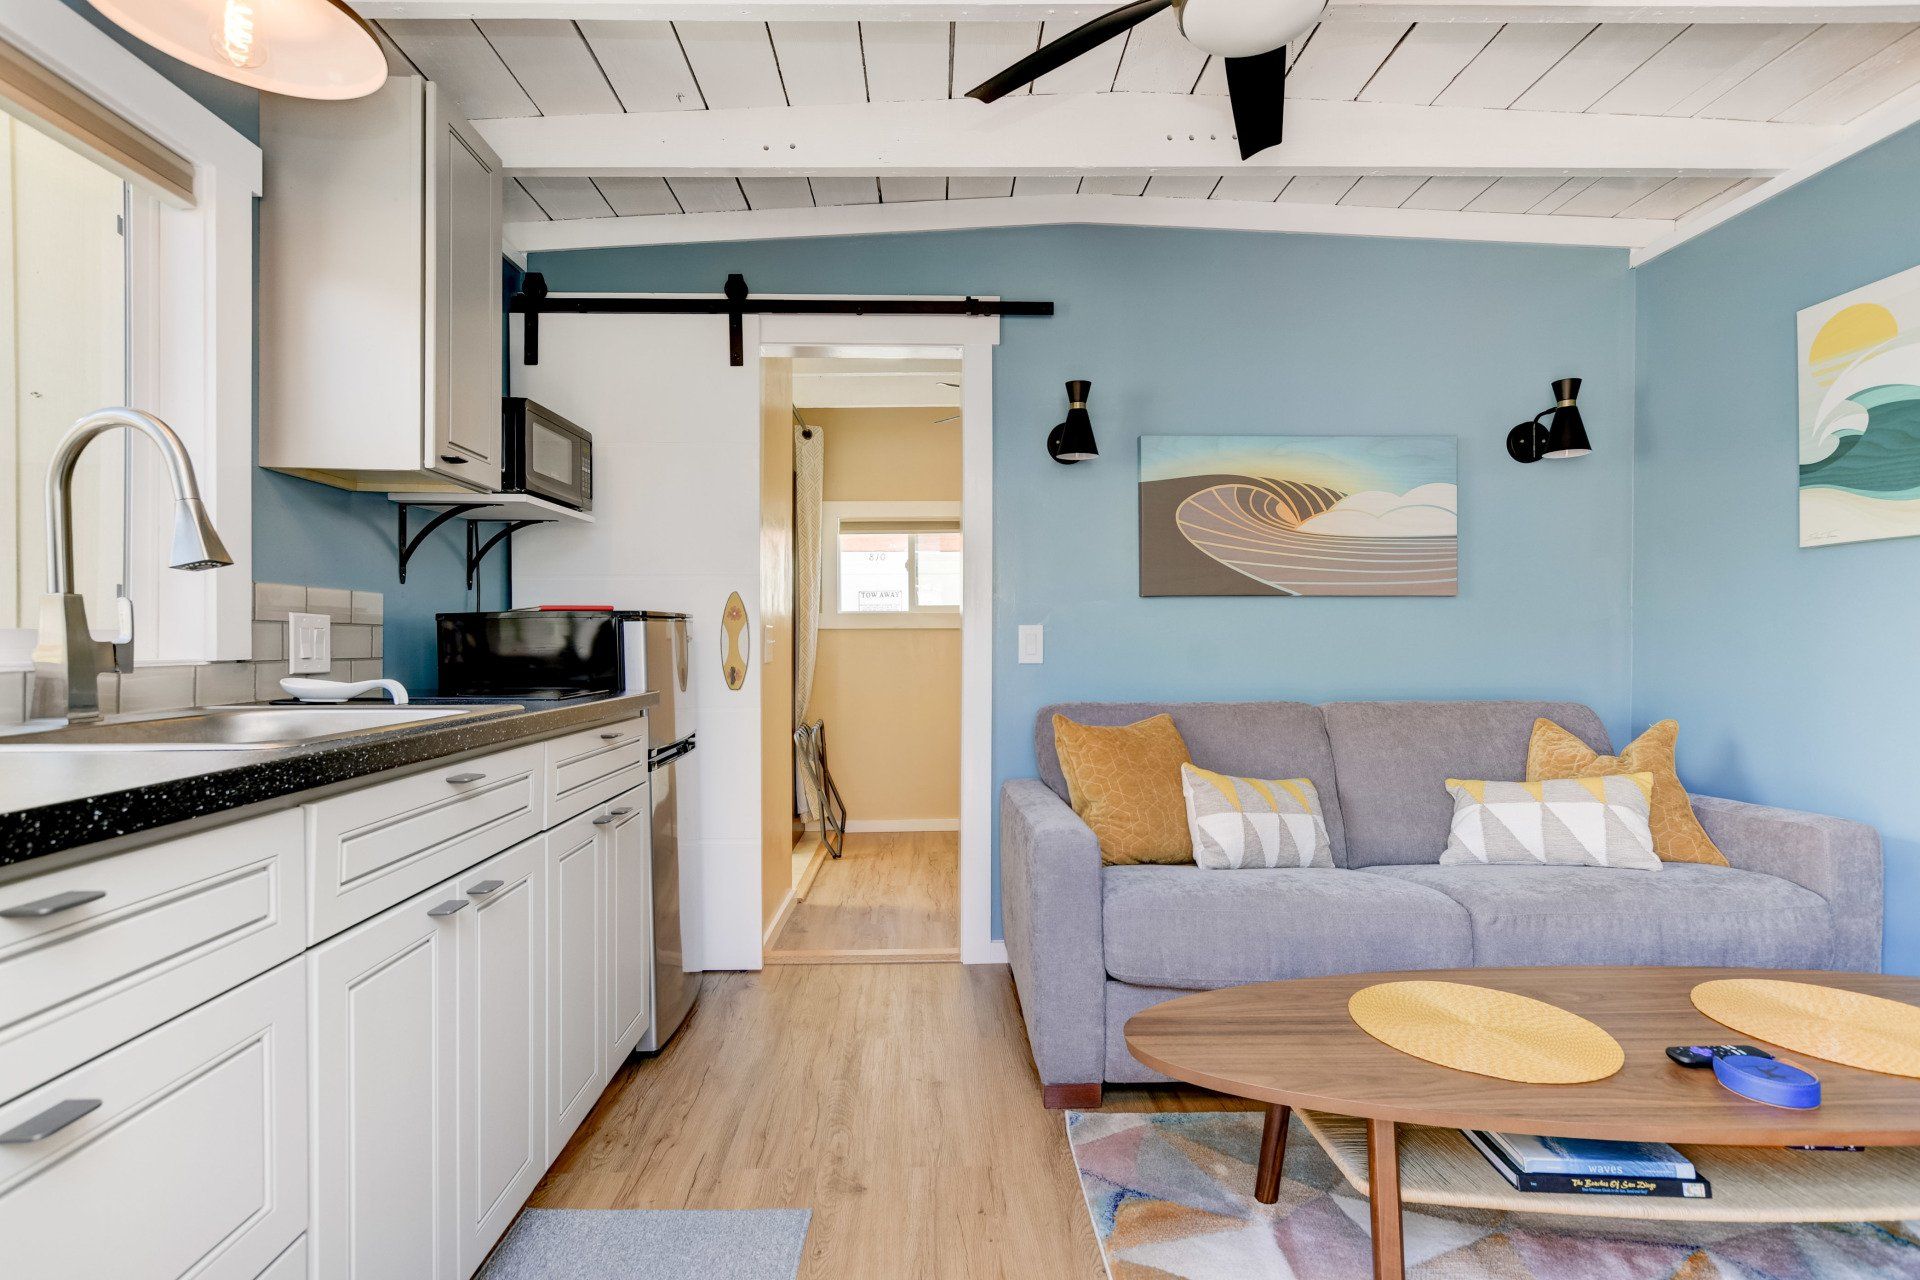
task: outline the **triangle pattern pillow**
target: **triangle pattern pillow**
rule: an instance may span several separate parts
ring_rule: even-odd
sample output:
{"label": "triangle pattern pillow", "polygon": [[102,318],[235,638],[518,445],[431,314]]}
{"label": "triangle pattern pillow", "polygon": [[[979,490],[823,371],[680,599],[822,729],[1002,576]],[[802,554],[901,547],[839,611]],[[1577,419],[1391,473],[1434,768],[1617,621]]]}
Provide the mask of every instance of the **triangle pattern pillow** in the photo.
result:
{"label": "triangle pattern pillow", "polygon": [[1663,861],[1728,866],[1728,861],[1711,840],[1693,812],[1688,795],[1678,778],[1674,760],[1678,729],[1677,721],[1670,719],[1655,724],[1616,755],[1599,755],[1577,736],[1547,718],[1536,719],[1529,746],[1526,777],[1531,781],[1589,777],[1646,772],[1653,776],[1650,822],[1656,855]]}
{"label": "triangle pattern pillow", "polygon": [[1181,765],[1181,782],[1195,863],[1206,869],[1334,867],[1329,836],[1314,784],[1310,779],[1265,780],[1235,777],[1199,768],[1189,763]]}
{"label": "triangle pattern pillow", "polygon": [[1513,782],[1448,779],[1446,784],[1455,801],[1451,834],[1439,861],[1444,865],[1515,864],[1586,866],[1655,870],[1660,868],[1648,819],[1653,791],[1652,775],[1640,773],[1577,779]]}

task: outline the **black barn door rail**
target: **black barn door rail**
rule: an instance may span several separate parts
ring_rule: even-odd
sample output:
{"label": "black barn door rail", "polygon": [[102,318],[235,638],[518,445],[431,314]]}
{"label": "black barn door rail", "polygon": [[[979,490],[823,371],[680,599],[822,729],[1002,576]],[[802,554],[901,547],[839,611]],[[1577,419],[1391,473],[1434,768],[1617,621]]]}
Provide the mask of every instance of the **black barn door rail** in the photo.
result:
{"label": "black barn door rail", "polygon": [[655,297],[573,296],[561,298],[550,297],[542,274],[529,272],[520,291],[509,300],[508,311],[524,315],[523,362],[535,366],[539,359],[539,317],[543,314],[724,314],[730,318],[730,365],[743,365],[743,316],[747,314],[940,315],[993,316],[1052,316],[1055,308],[1051,301],[988,300],[971,297],[959,300],[831,298],[818,299],[752,298],[742,274],[729,274],[722,297]]}

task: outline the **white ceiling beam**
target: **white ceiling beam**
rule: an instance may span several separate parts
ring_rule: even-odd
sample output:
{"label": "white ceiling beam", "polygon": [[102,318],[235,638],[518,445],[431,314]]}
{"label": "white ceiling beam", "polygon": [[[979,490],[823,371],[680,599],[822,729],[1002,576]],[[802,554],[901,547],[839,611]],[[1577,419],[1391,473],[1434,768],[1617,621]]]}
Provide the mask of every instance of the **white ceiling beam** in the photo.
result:
{"label": "white ceiling beam", "polygon": [[1101,225],[1480,241],[1630,248],[1651,242],[1674,228],[1669,220],[1522,215],[1170,198],[1078,195],[833,207],[511,224],[507,236],[531,252],[574,249],[1052,225]]}
{"label": "white ceiling beam", "polygon": [[[350,0],[353,8],[367,18],[566,18],[580,20],[763,21],[950,21],[1067,22],[1089,18],[1115,7],[1112,3],[1052,2],[1045,0]],[[1401,22],[1736,23],[1887,23],[1920,21],[1920,3],[1915,0],[1842,0],[1838,3],[1810,3],[1805,0],[1668,0],[1664,3],[1640,3],[1635,0],[1331,0],[1327,18]]]}
{"label": "white ceiling beam", "polygon": [[989,106],[966,100],[487,120],[476,125],[510,171],[523,176],[807,176],[826,177],[1285,172],[1307,174],[1754,176],[1781,173],[1837,139],[1839,127],[1717,120],[1531,112],[1360,102],[1295,101],[1288,104],[1286,142],[1241,162],[1226,100],[1202,96],[1102,94],[1055,97],[1017,96]]}

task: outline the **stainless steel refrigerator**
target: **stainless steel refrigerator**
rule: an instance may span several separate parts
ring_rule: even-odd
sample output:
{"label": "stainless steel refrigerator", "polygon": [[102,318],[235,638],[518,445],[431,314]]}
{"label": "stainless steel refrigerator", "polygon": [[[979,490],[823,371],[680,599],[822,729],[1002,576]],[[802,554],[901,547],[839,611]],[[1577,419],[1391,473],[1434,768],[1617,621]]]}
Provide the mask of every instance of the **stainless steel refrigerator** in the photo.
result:
{"label": "stainless steel refrigerator", "polygon": [[659,703],[649,711],[649,777],[652,812],[653,992],[651,1025],[637,1047],[644,1051],[658,1051],[680,1027],[698,997],[701,979],[684,954],[682,916],[687,867],[699,856],[699,843],[693,826],[695,755],[694,683],[689,677],[689,620],[686,614],[639,611],[618,614],[623,625],[623,687],[630,691],[648,690],[659,694]]}

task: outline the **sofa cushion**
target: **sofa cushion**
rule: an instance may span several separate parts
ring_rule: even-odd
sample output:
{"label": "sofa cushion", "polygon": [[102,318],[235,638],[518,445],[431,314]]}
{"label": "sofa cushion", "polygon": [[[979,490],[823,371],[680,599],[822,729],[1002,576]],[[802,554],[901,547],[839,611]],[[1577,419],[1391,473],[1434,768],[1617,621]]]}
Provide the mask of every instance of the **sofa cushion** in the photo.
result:
{"label": "sofa cushion", "polygon": [[[1447,842],[1453,804],[1445,785],[1447,778],[1523,780],[1534,721],[1543,716],[1556,721],[1602,754],[1612,750],[1605,728],[1590,709],[1575,703],[1520,701],[1404,702],[1333,702],[1321,708],[1339,782],[1339,808],[1344,829],[1347,866],[1436,863]],[[1196,745],[1194,762],[1207,765]]]}
{"label": "sofa cushion", "polygon": [[1043,706],[1035,720],[1035,751],[1040,778],[1064,800],[1069,795],[1054,743],[1052,716],[1057,713],[1083,725],[1123,726],[1163,713],[1171,715],[1190,752],[1193,763],[1205,769],[1239,777],[1312,779],[1319,794],[1336,865],[1346,866],[1341,810],[1335,784],[1334,759],[1318,706],[1295,702],[1231,702],[1225,703],[1137,702],[1123,703],[1079,702]]}
{"label": "sofa cushion", "polygon": [[1657,875],[1602,868],[1545,866],[1380,866],[1356,874],[1437,891],[1460,905],[1470,915],[1474,964],[1478,966],[1625,965],[1823,968],[1830,964],[1833,935],[1830,908],[1822,897],[1779,877],[1729,868],[1677,863],[1664,865]]}
{"label": "sofa cushion", "polygon": [[1105,967],[1112,977],[1128,983],[1183,989],[1206,989],[1258,981],[1379,970],[1455,967],[1471,963],[1471,933],[1464,909],[1444,894],[1420,885],[1331,868],[1246,869],[1229,875],[1190,866],[1111,866],[1102,870]]}

